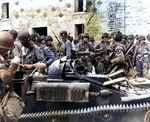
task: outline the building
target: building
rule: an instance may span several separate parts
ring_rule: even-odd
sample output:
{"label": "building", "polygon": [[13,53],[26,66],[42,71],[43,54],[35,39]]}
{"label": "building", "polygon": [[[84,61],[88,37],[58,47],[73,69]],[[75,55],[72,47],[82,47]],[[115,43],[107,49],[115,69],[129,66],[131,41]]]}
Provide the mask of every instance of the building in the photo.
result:
{"label": "building", "polygon": [[87,32],[97,40],[100,40],[102,33],[107,32],[111,32],[115,30],[119,30],[125,34],[145,34],[149,33],[150,29],[148,27],[150,24],[149,1],[145,0],[54,0],[14,0],[0,0],[1,7],[0,12],[0,31],[7,31],[10,29],[15,29],[18,31],[22,30],[26,30],[32,33],[38,33],[41,35],[50,35],[55,38],[53,32],[58,35],[60,30],[67,30],[69,34],[75,38],[81,33]]}

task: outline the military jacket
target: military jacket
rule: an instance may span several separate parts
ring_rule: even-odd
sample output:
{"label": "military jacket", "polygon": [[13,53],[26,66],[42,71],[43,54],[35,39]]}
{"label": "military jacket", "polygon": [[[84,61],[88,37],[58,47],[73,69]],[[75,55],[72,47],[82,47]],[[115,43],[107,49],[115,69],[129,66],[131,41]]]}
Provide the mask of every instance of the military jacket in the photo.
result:
{"label": "military jacket", "polygon": [[133,58],[135,60],[136,57],[136,60],[141,61],[144,59],[146,59],[148,63],[149,51],[150,53],[150,47],[148,43],[144,42],[142,43],[140,43],[140,44],[136,46]]}
{"label": "military jacket", "polygon": [[109,47],[109,43],[106,43],[106,44],[102,42],[100,42],[95,48],[95,54],[96,56],[100,56],[104,57],[104,56],[108,55],[108,50],[110,46]]}
{"label": "military jacket", "polygon": [[46,59],[46,63],[45,61],[46,65],[47,66],[48,66],[52,64],[52,62],[54,62],[56,58],[55,57],[55,53],[53,49],[54,48],[50,48],[46,46],[43,48],[43,53]]}
{"label": "military jacket", "polygon": [[124,53],[125,49],[124,45],[119,42],[117,42],[117,44],[113,47],[113,51],[114,57],[111,61],[112,64],[120,64],[124,62],[125,60],[125,58]]}
{"label": "military jacket", "polygon": [[88,50],[89,51],[94,52],[94,49],[92,44],[88,42],[86,43],[81,42],[80,44],[79,42],[78,48],[77,46],[76,51],[84,51]]}
{"label": "military jacket", "polygon": [[26,58],[24,60],[24,64],[33,64],[38,62],[42,62],[44,60],[44,56],[41,50],[37,48],[34,48],[30,49],[27,53],[24,58]]}
{"label": "military jacket", "polygon": [[68,56],[66,57],[71,58],[71,54],[72,46],[71,42],[68,40],[63,41],[61,44],[58,44],[57,49],[57,54],[59,59],[64,56]]}

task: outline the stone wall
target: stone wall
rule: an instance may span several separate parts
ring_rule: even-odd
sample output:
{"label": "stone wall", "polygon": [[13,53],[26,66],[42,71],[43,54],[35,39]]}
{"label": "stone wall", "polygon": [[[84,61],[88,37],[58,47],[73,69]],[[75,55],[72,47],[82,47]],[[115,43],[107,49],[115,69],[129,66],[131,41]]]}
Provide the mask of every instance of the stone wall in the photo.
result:
{"label": "stone wall", "polygon": [[0,30],[4,30],[15,29],[18,31],[22,30],[26,30],[33,34],[32,28],[41,27],[47,27],[48,31],[47,30],[47,35],[52,35],[53,37],[52,31],[58,35],[59,31],[63,29],[67,30],[74,38],[76,37],[75,32],[75,24],[84,24],[84,31],[89,33],[90,35],[94,37],[96,41],[100,41],[102,33],[107,32],[111,33],[116,30],[120,30],[124,34],[142,34],[146,35],[150,30],[148,27],[150,26],[149,1],[145,0],[87,0],[87,8],[85,12],[74,12],[74,0],[55,0],[55,2],[51,0],[15,0],[17,1],[11,0],[1,0],[0,3],[9,2],[10,19],[1,19],[0,26]]}

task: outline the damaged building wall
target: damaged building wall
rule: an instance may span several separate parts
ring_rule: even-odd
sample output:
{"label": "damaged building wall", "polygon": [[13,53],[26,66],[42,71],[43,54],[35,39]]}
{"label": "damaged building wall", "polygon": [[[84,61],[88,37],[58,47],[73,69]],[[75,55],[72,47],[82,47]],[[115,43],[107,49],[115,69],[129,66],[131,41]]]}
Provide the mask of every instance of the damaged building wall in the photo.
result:
{"label": "damaged building wall", "polygon": [[[100,41],[102,33],[107,32],[111,33],[115,30],[119,30],[125,34],[146,34],[150,31],[148,27],[150,23],[148,17],[149,19],[150,14],[148,13],[150,9],[146,0],[137,0],[133,1],[127,0],[81,0],[55,0],[55,2],[51,0],[25,0],[27,1],[21,0],[1,0],[0,2],[2,8],[0,10],[1,15],[0,28],[1,31],[5,31],[13,28],[18,31],[22,30],[26,30],[32,33],[37,32],[38,28],[47,33],[44,35],[50,35],[54,37],[53,32],[58,35],[59,31],[63,29],[67,30],[70,35],[76,38],[80,32],[88,32],[90,36],[94,37],[96,41]],[[79,1],[82,1],[82,6],[80,12],[78,7]],[[8,19],[6,16],[8,10],[9,10]],[[6,6],[2,6],[4,2]],[[9,9],[5,9],[8,5]],[[44,30],[47,29],[47,31]]]}

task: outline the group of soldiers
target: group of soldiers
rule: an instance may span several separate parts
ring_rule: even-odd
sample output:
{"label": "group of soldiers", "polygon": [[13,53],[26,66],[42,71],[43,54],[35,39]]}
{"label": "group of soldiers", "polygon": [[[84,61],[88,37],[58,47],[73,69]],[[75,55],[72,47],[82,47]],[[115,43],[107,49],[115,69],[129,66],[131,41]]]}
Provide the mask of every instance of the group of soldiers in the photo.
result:
{"label": "group of soldiers", "polygon": [[[137,35],[130,40],[126,40],[120,31],[116,32],[110,40],[108,32],[103,34],[100,42],[96,45],[94,45],[94,41],[95,41],[93,37],[89,37],[88,33],[79,34],[78,38],[73,40],[68,34],[66,30],[60,31],[59,35],[60,39],[56,47],[53,44],[53,40],[52,36],[46,36],[37,34],[39,33],[30,34],[26,31],[22,31],[18,32],[13,29],[6,32],[0,32],[0,72],[1,70],[0,77],[0,93],[1,98],[0,113],[2,121],[14,121],[18,120],[20,114],[23,107],[23,103],[21,103],[25,101],[25,93],[28,90],[24,90],[22,94],[22,100],[18,97],[13,97],[20,100],[20,103],[18,102],[15,103],[7,108],[11,108],[18,106],[14,104],[19,103],[20,110],[15,116],[15,109],[9,113],[7,109],[4,109],[6,106],[13,90],[12,81],[17,70],[19,65],[19,70],[25,70],[26,74],[30,73],[36,68],[40,72],[44,73],[43,70],[48,69],[55,60],[63,58],[65,55],[66,59],[74,60],[75,62],[74,68],[80,73],[92,72],[94,67],[96,74],[109,74],[114,68],[118,69],[122,68],[126,70],[124,74],[126,77],[130,71],[130,69],[136,67],[137,75],[141,77],[149,78],[148,74],[149,64],[149,57],[150,52],[149,43],[144,40],[146,40],[145,36],[141,35]],[[47,73],[52,72],[49,70],[47,70]],[[148,40],[150,36],[148,34],[147,38]]]}

